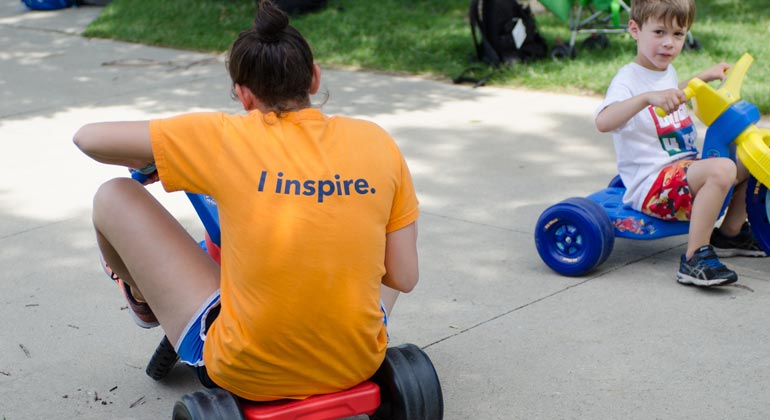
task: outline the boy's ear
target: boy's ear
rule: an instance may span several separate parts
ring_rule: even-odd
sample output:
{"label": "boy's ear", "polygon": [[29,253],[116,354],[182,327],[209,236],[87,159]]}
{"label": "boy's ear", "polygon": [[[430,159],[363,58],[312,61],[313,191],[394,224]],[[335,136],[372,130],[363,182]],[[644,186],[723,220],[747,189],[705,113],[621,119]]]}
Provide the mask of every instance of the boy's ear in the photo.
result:
{"label": "boy's ear", "polygon": [[628,30],[632,37],[636,40],[638,40],[639,34],[641,30],[641,25],[638,24],[635,20],[631,19],[630,18],[628,25]]}

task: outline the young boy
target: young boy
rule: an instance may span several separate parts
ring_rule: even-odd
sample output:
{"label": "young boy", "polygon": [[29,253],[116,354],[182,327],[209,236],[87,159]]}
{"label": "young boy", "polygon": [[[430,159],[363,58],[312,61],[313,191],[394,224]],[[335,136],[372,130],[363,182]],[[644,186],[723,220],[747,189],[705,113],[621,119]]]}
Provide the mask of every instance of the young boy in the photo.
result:
{"label": "young boy", "polygon": [[[637,42],[637,53],[633,62],[621,68],[610,84],[605,100],[596,111],[595,123],[599,132],[612,132],[618,161],[618,171],[627,189],[623,201],[637,210],[665,220],[690,220],[690,227],[687,247],[676,276],[678,282],[700,286],[726,285],[737,281],[737,274],[719,262],[718,256],[765,256],[748,229],[745,205],[747,170],[740,162],[736,163],[727,158],[698,159],[695,144],[697,133],[685,105],[686,98],[682,90],[688,82],[678,83],[677,74],[671,63],[680,53],[695,16],[694,0],[633,0],[628,28],[631,35]],[[721,62],[695,76],[706,82],[723,79],[729,65]],[[720,227],[714,228],[727,194],[735,186],[730,204]],[[656,106],[666,111],[667,117],[658,117],[654,110]]]}

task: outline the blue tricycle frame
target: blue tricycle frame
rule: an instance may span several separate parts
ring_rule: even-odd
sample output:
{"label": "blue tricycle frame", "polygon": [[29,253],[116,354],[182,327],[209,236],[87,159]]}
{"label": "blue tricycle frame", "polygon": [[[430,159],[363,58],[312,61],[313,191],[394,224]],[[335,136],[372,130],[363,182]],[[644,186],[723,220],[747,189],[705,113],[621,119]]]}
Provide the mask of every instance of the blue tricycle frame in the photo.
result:
{"label": "blue tricycle frame", "polygon": [[[549,207],[540,215],[535,228],[535,242],[538,253],[546,265],[558,273],[567,276],[578,276],[586,274],[606,261],[612,251],[616,237],[637,240],[650,240],[685,234],[689,232],[689,222],[661,220],[635,210],[621,202],[626,190],[619,176],[615,176],[607,187],[586,197],[572,197]],[[706,132],[701,158],[722,157],[736,158],[734,140],[749,127],[759,121],[760,114],[756,106],[740,99],[729,106],[715,119]],[[770,224],[767,219],[770,202],[766,187],[752,175],[748,181],[746,201],[748,217],[752,232],[765,252],[770,254]],[[728,195],[723,211],[729,201]]]}

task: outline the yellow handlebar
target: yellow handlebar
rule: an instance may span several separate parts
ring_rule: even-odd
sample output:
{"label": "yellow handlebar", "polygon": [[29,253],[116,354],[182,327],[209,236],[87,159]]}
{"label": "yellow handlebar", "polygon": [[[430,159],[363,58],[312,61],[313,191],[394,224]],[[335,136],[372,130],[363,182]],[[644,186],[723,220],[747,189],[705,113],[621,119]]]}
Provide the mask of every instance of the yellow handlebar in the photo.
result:
{"label": "yellow handlebar", "polygon": [[[689,83],[688,86],[683,89],[683,91],[686,97],[686,100],[690,100],[693,97],[695,93],[693,89]],[[661,108],[656,106],[654,109],[656,114],[660,117],[663,118],[667,116],[667,114],[665,110]],[[693,81],[696,80],[702,83],[704,83],[699,79],[693,79]]]}

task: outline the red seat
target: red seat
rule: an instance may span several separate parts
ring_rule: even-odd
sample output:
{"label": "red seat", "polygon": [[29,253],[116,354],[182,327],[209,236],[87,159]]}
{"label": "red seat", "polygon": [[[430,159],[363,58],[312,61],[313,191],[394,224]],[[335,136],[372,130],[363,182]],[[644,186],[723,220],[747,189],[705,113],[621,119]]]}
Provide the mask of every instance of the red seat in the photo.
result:
{"label": "red seat", "polygon": [[263,402],[241,401],[241,407],[246,420],[317,420],[336,419],[365,414],[371,416],[376,411],[380,404],[380,390],[378,385],[370,381],[366,381],[354,387],[346,390],[330,394],[312,396],[303,400],[284,400],[269,402]]}

